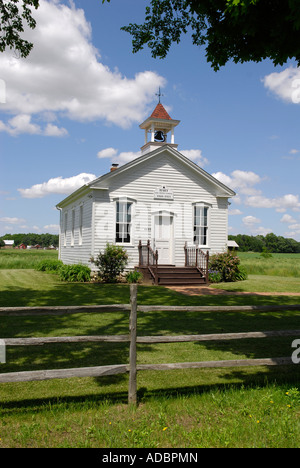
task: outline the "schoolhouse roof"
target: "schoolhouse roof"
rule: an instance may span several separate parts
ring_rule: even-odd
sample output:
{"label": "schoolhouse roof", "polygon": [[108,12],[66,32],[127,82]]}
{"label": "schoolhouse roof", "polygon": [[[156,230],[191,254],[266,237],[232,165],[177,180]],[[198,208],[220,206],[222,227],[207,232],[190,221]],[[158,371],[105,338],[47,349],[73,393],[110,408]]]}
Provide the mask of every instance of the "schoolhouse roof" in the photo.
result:
{"label": "schoolhouse roof", "polygon": [[59,208],[67,204],[72,201],[74,197],[76,198],[82,195],[84,191],[89,191],[95,189],[107,189],[109,180],[114,178],[130,170],[136,170],[137,166],[158,156],[162,153],[165,152],[172,157],[180,161],[198,174],[198,176],[203,178],[214,185],[219,189],[219,197],[232,197],[236,195],[236,193],[228,187],[185,156],[169,144],[165,144],[164,146],[160,147],[153,151],[146,153],[123,165],[105,174],[86,184],[67,197],[56,206]]}

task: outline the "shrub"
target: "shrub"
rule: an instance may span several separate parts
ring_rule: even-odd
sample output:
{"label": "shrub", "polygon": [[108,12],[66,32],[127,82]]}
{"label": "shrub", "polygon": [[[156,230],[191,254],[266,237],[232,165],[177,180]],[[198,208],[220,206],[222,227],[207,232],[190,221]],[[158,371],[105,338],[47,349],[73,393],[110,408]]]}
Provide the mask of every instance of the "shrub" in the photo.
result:
{"label": "shrub", "polygon": [[91,275],[91,271],[89,267],[84,265],[78,264],[75,264],[71,265],[63,265],[59,268],[58,273],[59,278],[64,281],[71,282],[86,282],[90,281]]}
{"label": "shrub", "polygon": [[134,270],[136,271],[131,271],[126,274],[126,281],[129,283],[138,283],[142,281],[143,276],[141,272]]}
{"label": "shrub", "polygon": [[125,249],[120,246],[115,246],[117,245],[107,243],[106,248],[102,254],[101,251],[96,259],[91,258],[91,262],[95,264],[98,268],[98,274],[102,281],[109,283],[113,283],[117,281],[117,277],[123,272],[127,264],[128,260],[128,255]]}
{"label": "shrub", "polygon": [[215,270],[209,270],[209,281],[213,283],[218,283],[222,281],[222,275],[219,271]]}
{"label": "shrub", "polygon": [[271,258],[272,256],[272,254],[265,246],[260,254],[261,257],[266,258]]}
{"label": "shrub", "polygon": [[40,271],[44,271],[51,272],[49,271],[57,272],[57,271],[63,264],[64,263],[60,260],[56,260],[47,259],[40,261],[36,266],[36,270]]}
{"label": "shrub", "polygon": [[210,270],[218,272],[221,277],[221,282],[232,282],[239,281],[247,279],[247,274],[245,269],[240,265],[240,261],[239,257],[232,253],[228,252],[228,253],[217,254],[212,256],[209,263],[209,268]]}

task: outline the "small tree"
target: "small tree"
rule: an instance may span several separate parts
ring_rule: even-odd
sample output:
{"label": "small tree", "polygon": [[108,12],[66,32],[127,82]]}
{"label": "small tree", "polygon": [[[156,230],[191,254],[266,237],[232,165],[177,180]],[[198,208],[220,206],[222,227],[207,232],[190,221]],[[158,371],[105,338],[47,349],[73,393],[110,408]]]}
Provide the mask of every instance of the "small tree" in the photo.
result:
{"label": "small tree", "polygon": [[114,283],[117,281],[117,277],[123,272],[127,264],[128,260],[128,255],[125,249],[120,246],[115,246],[117,245],[107,243],[106,247],[103,253],[100,252],[97,259],[91,258],[91,262],[95,264],[98,268],[98,274],[102,281],[110,283]]}

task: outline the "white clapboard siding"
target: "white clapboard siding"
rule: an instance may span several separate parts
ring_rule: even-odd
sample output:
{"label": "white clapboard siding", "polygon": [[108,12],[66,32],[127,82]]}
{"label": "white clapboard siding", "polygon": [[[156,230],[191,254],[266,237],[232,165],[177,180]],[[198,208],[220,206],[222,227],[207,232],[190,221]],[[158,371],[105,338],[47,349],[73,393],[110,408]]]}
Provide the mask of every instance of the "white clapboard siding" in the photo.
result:
{"label": "white clapboard siding", "polygon": [[[61,211],[61,228],[60,251],[60,259],[66,264],[75,264],[80,263],[88,265],[90,261],[92,250],[92,219],[93,203],[91,198],[83,197],[72,203]],[[82,206],[82,240],[80,245],[79,239],[80,221],[80,206]],[[74,241],[72,246],[71,244],[72,230],[72,213],[73,209],[75,214],[74,225]],[[65,213],[67,213],[67,218],[66,243],[64,239],[65,225]]]}
{"label": "white clapboard siding", "polygon": [[[227,199],[221,200],[216,198],[216,187],[204,178],[200,180],[198,174],[181,162],[176,160],[167,153],[138,166],[135,170],[118,175],[110,182],[109,191],[98,195],[95,201],[95,231],[94,254],[105,248],[106,242],[115,242],[115,199],[125,196],[135,200],[133,211],[132,245],[126,247],[130,259],[129,266],[134,268],[138,263],[138,243],[140,239],[144,242],[151,238],[152,222],[153,213],[162,210],[174,212],[174,263],[179,266],[184,264],[185,260],[184,251],[184,245],[186,241],[191,245],[193,241],[193,213],[192,202],[207,202],[210,206],[210,241],[209,250],[213,253],[224,251],[227,240]],[[154,189],[164,185],[174,193],[174,200],[154,200]]]}
{"label": "white clapboard siding", "polygon": [[[138,265],[139,256],[138,245],[140,240],[145,244],[149,238],[154,247],[154,216],[160,212],[171,213],[173,220],[174,242],[170,241],[173,255],[172,261],[177,267],[185,264],[184,244],[193,245],[193,203],[205,203],[209,208],[209,243],[203,250],[208,250],[211,254],[224,251],[227,245],[228,231],[228,197],[234,193],[191,164],[179,153],[167,148],[150,153],[150,157],[137,159],[138,163],[125,165],[125,170],[120,169],[94,181],[91,186],[75,193],[60,204],[61,216],[60,257],[66,264],[77,263],[90,264],[91,255],[95,257],[104,250],[107,243],[115,243],[116,233],[116,200],[126,197],[132,201],[132,220],[131,243],[122,245],[127,249],[129,257],[128,268],[133,268]],[[173,195],[173,199],[168,200],[156,199],[153,193],[164,185]],[[82,246],[79,241],[80,206],[83,206]],[[64,231],[65,213],[67,213],[67,227],[66,246],[64,240]],[[74,209],[74,242],[72,243],[72,211]]]}

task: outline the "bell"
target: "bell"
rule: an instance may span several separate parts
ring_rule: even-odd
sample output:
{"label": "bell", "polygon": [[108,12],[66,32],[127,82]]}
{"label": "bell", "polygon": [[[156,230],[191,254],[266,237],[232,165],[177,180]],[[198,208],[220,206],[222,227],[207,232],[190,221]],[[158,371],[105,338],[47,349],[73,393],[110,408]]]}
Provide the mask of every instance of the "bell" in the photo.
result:
{"label": "bell", "polygon": [[154,139],[155,137],[155,141],[162,142],[166,141],[165,140],[165,136],[163,132],[161,131],[156,131],[155,134]]}

